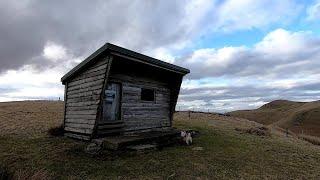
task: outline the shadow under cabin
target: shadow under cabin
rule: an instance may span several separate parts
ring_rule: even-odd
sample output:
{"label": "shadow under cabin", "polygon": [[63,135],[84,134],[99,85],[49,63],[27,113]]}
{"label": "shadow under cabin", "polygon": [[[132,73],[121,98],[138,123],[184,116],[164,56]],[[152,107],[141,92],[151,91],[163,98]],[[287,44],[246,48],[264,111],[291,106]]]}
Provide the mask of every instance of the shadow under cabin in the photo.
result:
{"label": "shadow under cabin", "polygon": [[107,136],[148,131],[158,129],[172,128],[172,121],[183,76],[189,73],[189,70],[118,46],[107,43],[99,49],[61,78],[61,80],[65,87],[64,126],[65,136],[85,140]]}

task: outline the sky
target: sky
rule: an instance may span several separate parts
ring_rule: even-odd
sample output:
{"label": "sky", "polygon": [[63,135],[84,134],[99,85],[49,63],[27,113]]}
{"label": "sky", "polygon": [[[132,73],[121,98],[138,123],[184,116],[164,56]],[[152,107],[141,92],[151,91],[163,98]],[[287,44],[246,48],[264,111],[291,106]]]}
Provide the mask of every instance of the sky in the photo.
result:
{"label": "sky", "polygon": [[0,0],[0,101],[34,100],[45,99],[52,100],[63,99],[64,88],[60,81],[62,76],[104,44],[108,42],[190,69],[191,73],[186,76],[183,81],[176,110],[185,110],[189,109],[205,111],[225,112],[242,109],[253,109],[273,100],[280,99],[299,101],[311,101],[320,99],[320,0],[168,0],[155,1],[141,0],[97,0],[93,1],[79,0],[58,1],[44,0],[28,0],[10,1]]}

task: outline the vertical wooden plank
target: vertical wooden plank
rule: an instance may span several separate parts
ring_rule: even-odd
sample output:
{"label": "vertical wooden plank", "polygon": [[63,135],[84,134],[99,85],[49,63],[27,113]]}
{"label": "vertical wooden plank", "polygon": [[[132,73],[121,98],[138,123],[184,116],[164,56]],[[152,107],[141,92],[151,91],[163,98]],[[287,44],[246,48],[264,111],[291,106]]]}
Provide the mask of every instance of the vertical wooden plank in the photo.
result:
{"label": "vertical wooden plank", "polygon": [[68,87],[67,89],[68,83],[68,82],[65,83],[64,98],[64,112],[63,119],[64,117],[63,122],[63,129],[65,127],[66,115],[66,111],[67,97],[67,91]]}
{"label": "vertical wooden plank", "polygon": [[92,132],[91,138],[92,138],[96,135],[97,131],[98,122],[102,117],[102,106],[103,102],[104,94],[106,87],[109,75],[109,74],[111,67],[113,59],[113,56],[109,54],[108,54],[106,58],[108,62],[107,63],[107,69],[106,69],[104,81],[101,93],[100,94],[100,100],[97,111],[95,124],[93,130],[93,134]]}

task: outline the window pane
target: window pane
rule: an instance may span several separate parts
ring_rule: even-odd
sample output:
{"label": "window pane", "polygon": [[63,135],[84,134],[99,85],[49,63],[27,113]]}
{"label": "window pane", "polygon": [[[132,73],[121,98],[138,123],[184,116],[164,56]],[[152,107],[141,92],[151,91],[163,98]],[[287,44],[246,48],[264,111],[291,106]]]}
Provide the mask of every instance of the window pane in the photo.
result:
{"label": "window pane", "polygon": [[141,91],[141,100],[146,101],[154,101],[154,90],[152,89],[146,89],[142,88]]}

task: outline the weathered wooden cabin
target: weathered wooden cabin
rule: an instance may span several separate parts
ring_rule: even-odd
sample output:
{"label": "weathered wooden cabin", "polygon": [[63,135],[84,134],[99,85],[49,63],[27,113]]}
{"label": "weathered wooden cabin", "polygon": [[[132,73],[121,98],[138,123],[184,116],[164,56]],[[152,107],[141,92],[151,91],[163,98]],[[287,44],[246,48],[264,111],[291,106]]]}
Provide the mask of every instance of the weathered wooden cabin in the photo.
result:
{"label": "weathered wooden cabin", "polygon": [[65,87],[65,102],[64,125],[65,135],[70,137],[87,140],[94,138],[113,134],[135,132],[150,130],[157,128],[171,127],[173,115],[175,108],[183,76],[190,72],[189,70],[175,65],[164,62],[112,44],[107,43],[99,49],[65,75],[61,80]]}

